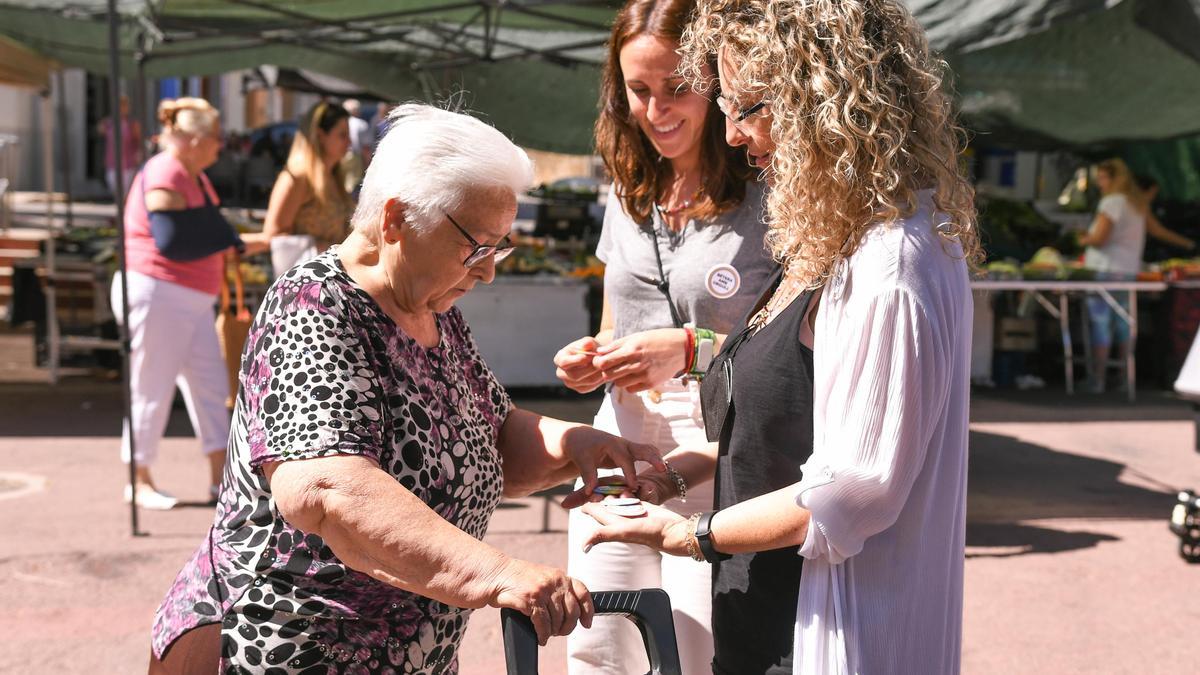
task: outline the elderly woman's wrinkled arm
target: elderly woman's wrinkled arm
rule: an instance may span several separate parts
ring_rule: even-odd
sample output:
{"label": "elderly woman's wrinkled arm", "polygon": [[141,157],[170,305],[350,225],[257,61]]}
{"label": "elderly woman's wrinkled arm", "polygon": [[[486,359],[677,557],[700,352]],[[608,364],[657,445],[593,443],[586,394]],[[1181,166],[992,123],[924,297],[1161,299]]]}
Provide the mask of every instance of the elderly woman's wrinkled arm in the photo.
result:
{"label": "elderly woman's wrinkled arm", "polygon": [[557,569],[511,558],[449,523],[367,458],[341,455],[311,459],[271,463],[263,466],[280,514],[296,528],[320,536],[344,564],[388,584],[456,607],[475,608],[486,606],[511,607],[531,617],[541,639],[568,633],[579,620],[589,627],[593,608],[586,588]]}
{"label": "elderly woman's wrinkled arm", "polygon": [[585,486],[563,502],[566,507],[581,505],[598,483],[596,469],[601,468],[621,468],[631,489],[637,485],[636,461],[647,461],[657,471],[665,471],[659,452],[651,446],[628,441],[585,425],[542,416],[514,407],[501,429],[498,444],[503,460],[506,496],[523,496],[582,477]]}

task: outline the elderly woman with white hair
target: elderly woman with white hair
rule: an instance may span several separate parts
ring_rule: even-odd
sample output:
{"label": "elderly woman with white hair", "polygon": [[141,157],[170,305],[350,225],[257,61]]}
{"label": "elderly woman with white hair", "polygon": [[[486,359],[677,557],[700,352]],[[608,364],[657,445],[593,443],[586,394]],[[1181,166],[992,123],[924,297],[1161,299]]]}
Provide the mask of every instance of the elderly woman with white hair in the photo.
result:
{"label": "elderly woman with white hair", "polygon": [[457,673],[457,650],[472,607],[511,607],[531,617],[541,641],[590,623],[593,610],[587,588],[556,569],[513,558],[480,541],[502,495],[523,495],[583,475],[586,485],[564,502],[580,504],[597,484],[597,467],[620,467],[635,481],[634,462],[641,459],[665,470],[655,450],[585,427],[517,409],[483,361],[462,316],[452,304],[476,285],[494,279],[496,260],[511,251],[508,236],[516,211],[516,196],[533,181],[528,156],[494,129],[471,117],[420,105],[399,106],[366,176],[346,242],[285,273],[268,291],[246,343],[226,473],[213,527],[175,582],[155,616],[150,673],[272,672]]}

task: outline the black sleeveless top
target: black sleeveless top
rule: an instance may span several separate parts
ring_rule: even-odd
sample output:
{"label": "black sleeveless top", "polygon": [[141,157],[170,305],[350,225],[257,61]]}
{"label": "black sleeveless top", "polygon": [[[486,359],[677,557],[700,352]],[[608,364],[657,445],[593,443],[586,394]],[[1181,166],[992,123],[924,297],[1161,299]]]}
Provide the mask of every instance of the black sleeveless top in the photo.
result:
{"label": "black sleeveless top", "polygon": [[[801,477],[800,467],[813,451],[813,353],[798,338],[813,292],[804,292],[754,335],[745,327],[728,341],[708,372],[722,367],[722,361],[732,359],[730,406],[720,431],[718,463],[715,480],[714,508],[722,509],[798,482]],[[795,546],[784,549],[737,555],[713,565],[712,623],[715,645],[713,672],[717,675],[792,675],[793,634],[802,561]],[[768,287],[768,293],[778,285],[782,274],[777,272]]]}

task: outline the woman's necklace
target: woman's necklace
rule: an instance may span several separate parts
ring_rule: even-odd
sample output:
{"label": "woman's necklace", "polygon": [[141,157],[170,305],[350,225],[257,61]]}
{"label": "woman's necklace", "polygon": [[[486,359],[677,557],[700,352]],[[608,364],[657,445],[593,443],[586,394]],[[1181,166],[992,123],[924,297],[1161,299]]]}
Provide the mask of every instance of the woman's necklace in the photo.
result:
{"label": "woman's necklace", "polygon": [[758,332],[776,315],[791,303],[800,293],[803,289],[804,285],[793,275],[785,273],[784,278],[777,287],[768,301],[753,317],[749,325],[753,328],[753,332]]}
{"label": "woman's necklace", "polygon": [[699,200],[703,192],[703,181],[701,180],[690,197],[680,200],[670,207],[655,203],[655,208],[663,221],[669,241],[673,247],[678,245],[686,225],[686,221],[675,222],[675,217],[691,209]]}
{"label": "woman's necklace", "polygon": [[656,205],[660,213],[666,216],[672,216],[683,212],[692,207],[699,198],[702,192],[702,188],[698,187],[692,196],[683,200],[672,207],[668,208],[660,205]]}

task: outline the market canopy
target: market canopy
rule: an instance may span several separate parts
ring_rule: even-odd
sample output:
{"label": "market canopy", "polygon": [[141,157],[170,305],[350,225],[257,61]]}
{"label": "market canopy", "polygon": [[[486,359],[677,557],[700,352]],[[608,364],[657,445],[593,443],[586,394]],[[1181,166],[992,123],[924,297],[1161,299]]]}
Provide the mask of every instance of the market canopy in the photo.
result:
{"label": "market canopy", "polygon": [[[438,100],[464,90],[466,104],[525,146],[577,153],[589,150],[596,107],[598,68],[609,23],[619,2],[592,0],[120,0],[122,72],[132,75],[138,56],[148,77],[214,74],[266,64],[307,70],[348,80],[384,98]],[[906,0],[938,49],[945,53],[956,73],[956,87],[970,126],[987,140],[1019,146],[1080,146],[1116,140],[1164,139],[1200,132],[1200,0]],[[0,34],[62,63],[103,73],[107,70],[106,0],[0,0]]]}
{"label": "market canopy", "polygon": [[1200,133],[1200,0],[908,0],[909,5],[927,30],[934,45],[946,55],[956,75],[956,86],[963,112],[973,129],[993,133],[1000,142],[1021,147],[1081,146],[1120,140],[1153,140]]}
{"label": "market canopy", "polygon": [[57,67],[54,62],[14,41],[0,36],[0,84],[43,90],[48,90],[50,73]]}
{"label": "market canopy", "polygon": [[[145,77],[210,75],[267,64],[310,71],[347,80],[380,97],[395,100],[444,100],[465,91],[460,104],[484,115],[520,143],[546,150],[587,153],[591,146],[591,126],[596,114],[598,71],[610,20],[618,3],[602,0],[295,0],[118,0],[122,74],[132,77],[140,60]],[[0,35],[72,66],[107,74],[107,13],[105,0],[0,0]]]}

